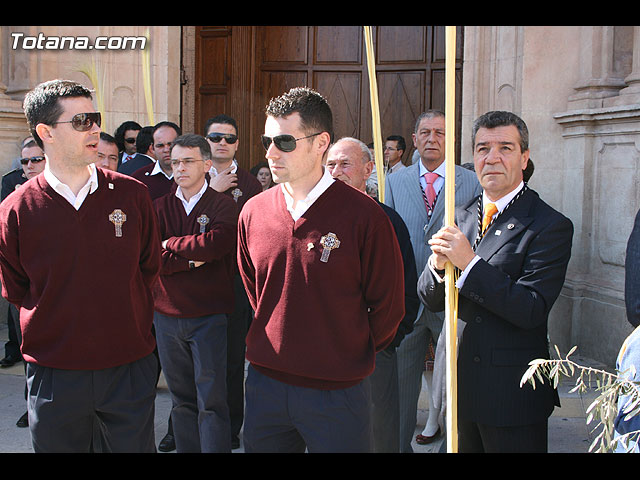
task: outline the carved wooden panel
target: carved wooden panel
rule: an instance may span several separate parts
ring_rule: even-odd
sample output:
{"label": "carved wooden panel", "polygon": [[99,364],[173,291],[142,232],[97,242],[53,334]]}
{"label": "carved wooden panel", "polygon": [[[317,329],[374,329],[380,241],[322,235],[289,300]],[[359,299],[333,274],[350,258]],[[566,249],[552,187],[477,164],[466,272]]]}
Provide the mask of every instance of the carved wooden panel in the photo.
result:
{"label": "carved wooden panel", "polygon": [[[238,119],[241,139],[238,162],[247,169],[264,159],[264,153],[258,139],[264,128],[264,108],[270,99],[296,86],[308,86],[317,90],[328,99],[334,114],[334,137],[354,136],[368,143],[373,140],[368,72],[362,26],[229,26],[225,27],[196,27],[196,76],[197,88],[196,125],[202,125],[207,118],[218,113],[228,113]],[[379,103],[383,138],[392,134],[404,135],[409,150],[404,157],[407,162],[413,149],[411,137],[416,117],[427,108],[444,109],[444,80],[445,58],[444,27],[420,26],[381,26],[373,28]],[[459,107],[461,88],[462,28],[458,28],[456,95]],[[458,106],[457,121],[460,125]]]}

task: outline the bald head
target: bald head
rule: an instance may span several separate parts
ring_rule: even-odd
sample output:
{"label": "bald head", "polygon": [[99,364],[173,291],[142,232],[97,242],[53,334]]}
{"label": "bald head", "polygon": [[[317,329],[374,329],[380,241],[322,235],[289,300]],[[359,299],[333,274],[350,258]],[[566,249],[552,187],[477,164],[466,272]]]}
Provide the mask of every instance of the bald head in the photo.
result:
{"label": "bald head", "polygon": [[373,169],[373,161],[370,151],[364,143],[357,139],[349,137],[345,137],[340,139],[330,147],[327,157],[326,166],[330,174],[335,178],[339,179],[364,192],[366,187],[366,182],[370,175]]}

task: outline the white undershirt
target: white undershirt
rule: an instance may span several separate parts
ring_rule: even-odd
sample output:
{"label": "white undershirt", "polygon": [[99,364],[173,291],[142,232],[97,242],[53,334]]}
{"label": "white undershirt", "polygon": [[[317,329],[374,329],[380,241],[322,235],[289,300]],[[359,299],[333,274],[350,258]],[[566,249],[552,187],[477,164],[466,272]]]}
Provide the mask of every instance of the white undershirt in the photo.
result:
{"label": "white undershirt", "polygon": [[283,192],[287,208],[294,221],[297,221],[311,206],[332,184],[335,180],[331,175],[327,169],[323,167],[324,172],[323,175],[319,181],[308,194],[306,198],[297,202],[295,208],[293,208],[294,200],[285,187],[285,184],[280,185]]}
{"label": "white undershirt", "polygon": [[175,193],[176,197],[180,199],[187,215],[189,215],[197,203],[203,195],[207,189],[208,185],[205,180],[202,187],[199,192],[195,194],[187,201],[184,195],[180,186],[178,186]]}
{"label": "white undershirt", "polygon": [[[483,192],[483,212],[485,209],[487,204],[492,203],[496,204],[497,212],[493,215],[492,219],[496,218],[496,216],[500,214],[524,186],[524,182],[521,182],[516,188],[506,195],[494,202],[492,202],[487,198],[486,193]],[[456,287],[461,290],[465,280],[472,268],[481,258],[476,254],[464,270],[460,274],[456,282]],[[444,278],[437,273],[431,263],[431,258],[430,256],[427,263],[429,268],[439,283],[443,282]]]}
{"label": "white undershirt", "polygon": [[44,178],[51,187],[64,198],[78,211],[88,195],[94,193],[98,187],[97,171],[94,164],[89,164],[88,167],[90,174],[90,176],[87,182],[80,190],[76,196],[68,185],[61,182],[51,171],[47,161],[44,171]]}

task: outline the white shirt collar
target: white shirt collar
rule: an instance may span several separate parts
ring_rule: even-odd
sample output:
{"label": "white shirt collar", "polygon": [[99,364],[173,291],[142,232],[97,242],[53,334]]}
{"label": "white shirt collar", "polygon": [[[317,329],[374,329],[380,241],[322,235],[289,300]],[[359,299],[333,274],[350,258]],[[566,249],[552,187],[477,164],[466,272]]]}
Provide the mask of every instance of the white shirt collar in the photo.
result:
{"label": "white shirt collar", "polygon": [[166,174],[164,170],[160,167],[160,162],[156,160],[154,167],[150,173],[149,175],[155,175],[160,173],[162,174],[169,179],[173,179],[173,174],[170,175],[170,176]]}
{"label": "white shirt collar", "polygon": [[[444,161],[431,173],[437,173],[440,177],[444,178],[445,177],[446,167],[445,161]],[[420,177],[425,176],[423,175],[429,172],[430,172],[424,165],[422,161],[420,159],[419,164],[419,173]]]}
{"label": "white shirt collar", "polygon": [[[236,173],[238,166],[237,161],[236,163],[235,157],[232,161],[230,174],[231,173]],[[217,170],[213,165],[209,171],[210,175],[216,176],[218,175],[218,171]]]}
{"label": "white shirt collar", "polygon": [[46,162],[43,174],[46,181],[53,189],[70,203],[77,211],[79,209],[86,198],[89,194],[93,194],[98,188],[97,170],[94,164],[89,164],[87,167],[90,173],[90,176],[87,182],[80,190],[76,196],[69,187],[69,186],[61,182],[51,171],[49,167],[49,162]]}
{"label": "white shirt collar", "polygon": [[323,167],[323,175],[319,181],[308,194],[305,199],[298,201],[295,208],[293,208],[294,199],[293,198],[286,189],[284,184],[280,185],[283,192],[287,208],[295,221],[297,221],[326,190],[332,185],[335,180],[331,175],[327,169]]}
{"label": "white shirt collar", "polygon": [[488,203],[494,203],[498,209],[498,213],[501,213],[504,209],[518,193],[524,186],[524,182],[521,181],[519,185],[513,190],[509,193],[496,201],[493,202],[487,198],[486,193],[483,192],[483,211]]}
{"label": "white shirt collar", "polygon": [[189,200],[186,200],[180,186],[178,186],[175,193],[176,197],[180,199],[185,209],[187,215],[189,215],[195,206],[206,191],[208,184],[205,180],[203,186],[198,193],[194,194]]}

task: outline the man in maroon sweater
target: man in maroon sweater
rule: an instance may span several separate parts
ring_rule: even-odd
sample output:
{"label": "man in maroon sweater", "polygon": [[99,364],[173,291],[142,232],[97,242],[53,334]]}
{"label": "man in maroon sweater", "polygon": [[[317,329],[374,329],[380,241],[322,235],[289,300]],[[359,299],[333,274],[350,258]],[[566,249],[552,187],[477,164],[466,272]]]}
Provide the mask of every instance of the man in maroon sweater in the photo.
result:
{"label": "man in maroon sweater", "polygon": [[402,258],[391,222],[384,212],[371,198],[331,176],[321,165],[330,143],[333,127],[330,107],[322,96],[309,88],[295,88],[270,102],[262,140],[274,179],[279,185],[249,200],[240,214],[238,234],[238,259],[240,270],[255,316],[247,336],[247,358],[250,363],[246,386],[246,406],[244,442],[246,452],[335,452],[371,452],[370,386],[367,377],[373,372],[376,353],[391,344],[404,314],[404,290]]}
{"label": "man in maroon sweater", "polygon": [[[239,145],[238,126],[234,118],[221,113],[207,120],[204,129],[204,133],[211,148],[212,166],[209,172],[210,178],[210,187],[235,199],[239,212],[248,200],[262,191],[261,185],[255,176],[239,166],[235,157]],[[232,448],[240,448],[239,436],[244,417],[245,340],[252,314],[246,293],[238,272],[235,267],[234,283],[235,299],[235,308],[228,318],[227,343],[227,376],[228,400],[231,422]]]}
{"label": "man in maroon sweater", "polygon": [[152,204],[143,184],[122,175],[96,167],[101,115],[94,109],[89,90],[75,82],[55,80],[39,85],[25,96],[24,109],[34,139],[43,148],[47,161],[44,172],[7,197],[0,207],[0,275],[3,296],[19,309],[22,338],[21,352],[27,363],[28,409],[33,448],[37,452],[154,452],[154,407],[157,364],[153,353],[155,342],[152,334],[153,304],[151,289],[157,278],[160,266],[160,243]]}
{"label": "man in maroon sweater", "polygon": [[132,174],[133,178],[138,180],[147,185],[152,201],[170,192],[174,186],[172,175],[171,160],[171,148],[175,140],[182,132],[179,126],[171,122],[160,122],[154,127],[153,134],[153,151],[156,162],[143,167]]}
{"label": "man in maroon sweater", "polygon": [[231,452],[230,420],[226,392],[227,315],[234,310],[233,281],[237,228],[237,206],[231,198],[210,188],[205,176],[211,166],[211,150],[204,137],[188,133],[175,139],[171,151],[173,177],[177,185],[175,193],[166,195],[154,201],[163,247],[160,277],[154,289],[155,315],[154,321],[160,359],[173,402],[171,416],[177,452]]}

